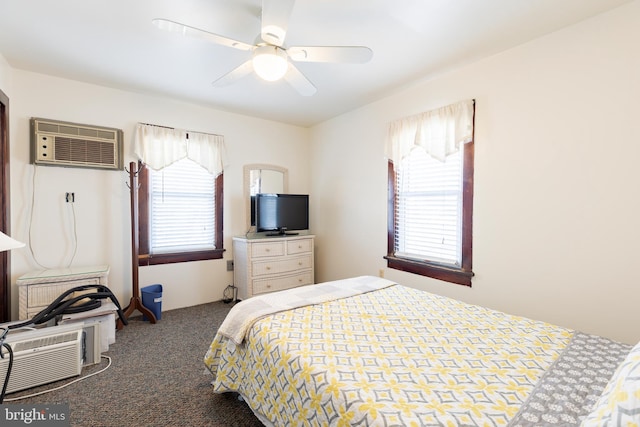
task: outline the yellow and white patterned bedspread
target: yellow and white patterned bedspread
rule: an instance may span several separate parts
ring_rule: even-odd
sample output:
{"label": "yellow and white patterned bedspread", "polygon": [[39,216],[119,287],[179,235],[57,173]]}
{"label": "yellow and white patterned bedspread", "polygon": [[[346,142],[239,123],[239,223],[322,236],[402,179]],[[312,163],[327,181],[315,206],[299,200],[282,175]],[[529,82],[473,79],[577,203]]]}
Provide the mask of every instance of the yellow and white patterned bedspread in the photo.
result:
{"label": "yellow and white patterned bedspread", "polygon": [[216,336],[205,357],[205,364],[215,377],[214,388],[216,392],[238,391],[254,411],[277,426],[328,425],[398,425],[409,426],[436,425],[453,426],[464,425],[497,426],[506,425],[517,412],[539,379],[570,341],[572,331],[548,324],[510,315],[399,285],[394,285],[380,290],[277,313],[258,320],[249,331],[244,343],[237,345],[221,335]]}

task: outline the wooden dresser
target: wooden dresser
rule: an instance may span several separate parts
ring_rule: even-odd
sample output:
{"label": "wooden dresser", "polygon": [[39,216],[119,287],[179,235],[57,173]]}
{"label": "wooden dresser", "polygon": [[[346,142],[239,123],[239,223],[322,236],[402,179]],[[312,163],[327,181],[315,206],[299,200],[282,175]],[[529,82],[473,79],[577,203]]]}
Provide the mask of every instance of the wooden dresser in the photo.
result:
{"label": "wooden dresser", "polygon": [[254,295],[287,289],[295,287],[314,283],[314,235],[298,235],[294,236],[262,237],[253,238],[233,237],[234,275],[234,283],[238,290],[238,299],[245,299]]}

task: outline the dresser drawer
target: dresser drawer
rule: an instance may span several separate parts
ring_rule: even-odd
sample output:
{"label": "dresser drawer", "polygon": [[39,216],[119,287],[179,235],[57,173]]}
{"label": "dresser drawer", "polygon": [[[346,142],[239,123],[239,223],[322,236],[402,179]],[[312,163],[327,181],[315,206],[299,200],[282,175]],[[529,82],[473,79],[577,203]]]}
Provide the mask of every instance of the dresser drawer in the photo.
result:
{"label": "dresser drawer", "polygon": [[251,249],[251,257],[254,258],[266,257],[277,256],[283,256],[285,253],[285,242],[265,242],[263,243],[254,243],[250,245]]}
{"label": "dresser drawer", "polygon": [[313,275],[311,271],[308,271],[290,276],[267,279],[258,279],[253,282],[253,294],[257,294],[271,292],[293,288],[299,286],[308,285],[313,283]]}
{"label": "dresser drawer", "polygon": [[310,254],[306,256],[291,258],[282,258],[270,260],[252,261],[252,276],[259,276],[283,273],[306,269],[310,269],[312,265],[312,258]]}
{"label": "dresser drawer", "polygon": [[287,254],[292,255],[303,253],[311,252],[313,248],[313,239],[298,239],[300,240],[287,241]]}

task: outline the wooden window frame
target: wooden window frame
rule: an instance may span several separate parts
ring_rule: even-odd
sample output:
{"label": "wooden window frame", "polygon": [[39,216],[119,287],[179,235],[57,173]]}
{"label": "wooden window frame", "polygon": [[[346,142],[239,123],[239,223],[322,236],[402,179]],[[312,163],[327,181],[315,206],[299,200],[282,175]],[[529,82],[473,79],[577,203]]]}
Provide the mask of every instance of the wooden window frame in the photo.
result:
{"label": "wooden window frame", "polygon": [[224,174],[220,173],[216,178],[215,183],[215,203],[216,230],[215,234],[216,238],[215,245],[216,249],[211,250],[155,254],[150,254],[150,225],[149,220],[150,216],[149,177],[149,168],[140,162],[138,166],[139,172],[138,178],[140,187],[139,190],[139,253],[138,262],[139,266],[144,266],[162,264],[218,259],[222,258],[225,251],[223,247],[223,192]]}
{"label": "wooden window frame", "polygon": [[416,260],[396,256],[394,252],[394,241],[396,220],[395,216],[397,199],[396,194],[396,172],[392,161],[388,161],[388,216],[387,231],[388,243],[386,259],[388,268],[395,269],[470,287],[472,285],[471,280],[474,274],[472,270],[472,243],[474,168],[474,140],[463,145],[463,177],[462,228],[462,262],[460,268],[426,260]]}

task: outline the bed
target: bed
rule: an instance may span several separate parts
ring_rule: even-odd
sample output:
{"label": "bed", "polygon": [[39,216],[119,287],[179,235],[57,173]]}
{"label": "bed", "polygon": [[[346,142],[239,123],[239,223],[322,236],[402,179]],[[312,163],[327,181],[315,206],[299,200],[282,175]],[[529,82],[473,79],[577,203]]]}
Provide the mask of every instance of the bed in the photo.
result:
{"label": "bed", "polygon": [[640,348],[545,323],[511,315],[411,288],[377,277],[364,276],[297,288],[250,298],[235,305],[217,332],[204,358],[205,365],[214,376],[214,392],[237,392],[265,425],[288,426],[306,425],[499,426],[580,425],[588,426],[625,425],[622,421],[640,421]]}

